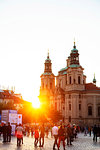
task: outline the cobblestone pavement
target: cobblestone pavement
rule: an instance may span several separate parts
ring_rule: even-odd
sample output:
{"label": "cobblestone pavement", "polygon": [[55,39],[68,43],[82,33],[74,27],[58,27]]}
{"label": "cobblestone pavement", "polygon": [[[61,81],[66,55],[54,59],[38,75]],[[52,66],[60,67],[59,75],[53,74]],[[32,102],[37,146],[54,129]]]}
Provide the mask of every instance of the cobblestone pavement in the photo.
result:
{"label": "cobblestone pavement", "polygon": [[[53,150],[53,147],[52,149],[54,139],[50,137],[46,138],[45,139],[45,143],[43,148],[37,147],[35,149],[34,144],[34,138],[28,137],[24,137],[24,144],[19,147],[17,147],[16,142],[16,140],[17,142],[16,137],[12,137],[12,139],[11,143],[7,143],[3,144],[1,139],[0,142],[0,150]],[[82,133],[78,134],[78,138],[77,138],[71,143],[74,145],[70,146],[66,146],[66,150],[100,150],[100,140],[99,137],[97,143],[92,140],[93,137],[89,137],[89,135],[85,136],[83,135],[85,134],[80,134]],[[63,150],[62,144],[61,143],[60,150]]]}

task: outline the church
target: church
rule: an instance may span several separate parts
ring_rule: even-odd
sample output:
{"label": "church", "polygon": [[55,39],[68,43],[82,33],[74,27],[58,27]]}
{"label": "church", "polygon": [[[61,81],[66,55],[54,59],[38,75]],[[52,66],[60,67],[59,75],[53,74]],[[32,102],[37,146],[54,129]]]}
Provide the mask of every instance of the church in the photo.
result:
{"label": "church", "polygon": [[58,71],[58,75],[56,76],[53,74],[52,69],[52,64],[48,53],[46,61],[45,59],[44,68],[44,73],[40,76],[41,80],[40,93],[39,97],[41,97],[42,101],[46,102],[50,107],[54,107],[54,109],[58,111],[62,114],[64,122],[69,123],[80,125],[89,125],[100,124],[100,87],[96,87],[96,82],[95,75],[93,81],[90,83],[86,83],[86,75],[84,75],[84,69],[80,64],[79,58],[79,54],[74,41],[74,45],[73,48],[70,53],[70,56],[67,58],[65,67]]}

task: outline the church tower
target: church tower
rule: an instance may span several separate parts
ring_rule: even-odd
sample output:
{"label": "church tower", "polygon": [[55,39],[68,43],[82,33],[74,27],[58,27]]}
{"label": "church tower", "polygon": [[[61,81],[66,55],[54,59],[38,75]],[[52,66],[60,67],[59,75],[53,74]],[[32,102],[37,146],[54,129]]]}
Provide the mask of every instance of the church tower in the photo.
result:
{"label": "church tower", "polygon": [[49,101],[50,100],[50,96],[53,94],[55,87],[55,77],[53,73],[52,72],[52,65],[49,55],[49,51],[48,53],[46,61],[45,59],[44,68],[44,73],[40,76],[41,78],[41,83],[40,92],[40,96],[39,96],[42,102],[43,101]]}
{"label": "church tower", "polygon": [[85,86],[84,88],[84,84],[86,83],[86,77],[83,73],[84,68],[82,68],[81,64],[80,66],[79,58],[79,54],[77,49],[76,48],[75,41],[74,44],[72,51],[71,49],[70,57],[68,57],[69,61],[70,61],[67,67],[68,67],[67,70],[67,82],[66,89],[67,91],[72,90],[70,91],[75,90],[77,89],[78,90],[84,90]]}

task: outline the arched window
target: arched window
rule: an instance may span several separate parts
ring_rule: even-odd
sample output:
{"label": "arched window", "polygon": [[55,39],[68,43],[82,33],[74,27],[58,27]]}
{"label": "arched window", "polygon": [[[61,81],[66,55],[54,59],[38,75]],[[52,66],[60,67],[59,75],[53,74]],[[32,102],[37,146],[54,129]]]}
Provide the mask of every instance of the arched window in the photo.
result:
{"label": "arched window", "polygon": [[92,106],[88,106],[88,115],[91,116],[92,114]]}
{"label": "arched window", "polygon": [[78,84],[80,84],[80,76],[78,76]]}
{"label": "arched window", "polygon": [[71,84],[71,75],[69,78],[69,84]]}
{"label": "arched window", "polygon": [[98,108],[98,116],[100,116],[100,105]]}
{"label": "arched window", "polygon": [[79,110],[81,110],[81,104],[79,102]]}
{"label": "arched window", "polygon": [[71,110],[71,104],[69,104],[69,110]]}

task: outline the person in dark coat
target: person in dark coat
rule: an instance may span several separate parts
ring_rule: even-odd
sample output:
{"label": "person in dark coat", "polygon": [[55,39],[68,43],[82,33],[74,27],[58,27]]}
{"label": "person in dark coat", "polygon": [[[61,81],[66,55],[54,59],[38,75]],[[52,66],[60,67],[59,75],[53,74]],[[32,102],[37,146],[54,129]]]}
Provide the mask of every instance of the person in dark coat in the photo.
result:
{"label": "person in dark coat", "polygon": [[[40,144],[39,147],[43,147],[44,143],[44,135],[45,129],[44,128],[44,124],[43,124],[40,129],[40,142],[39,140]],[[42,143],[41,144],[41,142],[42,142]]]}
{"label": "person in dark coat", "polygon": [[7,142],[11,142],[11,136],[12,126],[11,128],[10,122],[8,122],[7,131]]}
{"label": "person in dark coat", "polygon": [[97,137],[98,129],[96,125],[94,125],[93,130],[93,141],[96,141],[97,143]]}
{"label": "person in dark coat", "polygon": [[72,143],[72,135],[73,137],[72,129],[69,123],[67,126],[67,145],[70,145],[68,144],[72,145],[71,141]]}
{"label": "person in dark coat", "polygon": [[7,140],[7,127],[5,122],[4,125],[2,127],[3,138],[3,142],[4,144]]}

